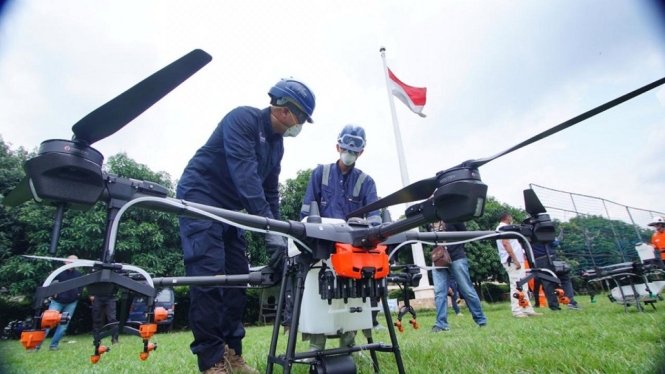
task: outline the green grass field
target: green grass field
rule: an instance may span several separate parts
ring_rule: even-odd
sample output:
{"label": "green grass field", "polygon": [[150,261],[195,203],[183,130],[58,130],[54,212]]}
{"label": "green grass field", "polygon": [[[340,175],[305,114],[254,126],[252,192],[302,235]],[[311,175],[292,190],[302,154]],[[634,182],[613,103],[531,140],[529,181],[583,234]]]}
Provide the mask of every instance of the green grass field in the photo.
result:
{"label": "green grass field", "polygon": [[[463,308],[464,317],[450,316],[451,331],[434,334],[427,333],[435,321],[434,312],[421,312],[417,318],[421,329],[415,330],[410,325],[398,336],[406,373],[653,373],[660,367],[665,346],[665,303],[658,303],[659,310],[639,313],[633,307],[627,315],[622,306],[612,304],[605,298],[599,296],[597,304],[590,304],[587,297],[580,297],[580,303],[585,309],[580,311],[566,310],[557,313],[541,308],[545,316],[517,319],[511,317],[508,303],[483,305],[488,318],[488,327],[478,329],[467,310]],[[121,336],[120,342],[95,365],[91,364],[89,358],[93,350],[91,334],[63,338],[58,351],[50,351],[46,348],[36,353],[27,353],[18,341],[0,342],[1,361],[0,373],[197,373],[196,358],[188,349],[192,338],[190,331],[156,335],[152,340],[160,346],[145,362],[138,359],[142,344],[139,337]],[[247,327],[243,356],[249,363],[264,373],[272,326]],[[382,373],[397,373],[394,355],[378,352]],[[359,373],[373,373],[368,352],[355,356]],[[375,341],[390,342],[387,330],[375,333]],[[281,334],[278,352],[285,352],[286,338]],[[296,364],[294,373],[308,373],[308,367]],[[306,343],[298,342],[298,351],[307,350]],[[328,347],[336,347],[337,341],[331,340]],[[281,367],[276,366],[276,373],[282,373]]]}

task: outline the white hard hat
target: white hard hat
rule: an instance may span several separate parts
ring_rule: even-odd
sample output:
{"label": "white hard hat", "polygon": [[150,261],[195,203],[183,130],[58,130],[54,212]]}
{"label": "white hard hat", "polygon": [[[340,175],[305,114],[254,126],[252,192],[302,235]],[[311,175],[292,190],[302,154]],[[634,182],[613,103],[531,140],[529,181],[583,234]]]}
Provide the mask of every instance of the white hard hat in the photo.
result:
{"label": "white hard hat", "polygon": [[655,226],[657,224],[661,224],[665,225],[665,219],[664,221],[662,217],[655,217],[652,222],[647,225],[650,226]]}

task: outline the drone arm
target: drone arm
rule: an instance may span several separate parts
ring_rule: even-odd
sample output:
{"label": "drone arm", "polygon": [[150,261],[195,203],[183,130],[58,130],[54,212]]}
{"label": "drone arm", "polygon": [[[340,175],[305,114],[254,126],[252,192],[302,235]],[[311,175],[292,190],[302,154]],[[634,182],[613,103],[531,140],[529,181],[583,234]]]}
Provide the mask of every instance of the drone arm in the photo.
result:
{"label": "drone arm", "polygon": [[443,242],[460,241],[480,238],[489,239],[525,239],[521,234],[514,232],[490,231],[459,231],[457,232],[407,232],[402,235],[395,236],[381,243],[384,245],[398,244],[404,241],[409,240],[433,242]]}
{"label": "drone arm", "polygon": [[[407,218],[403,220],[382,225],[370,228],[367,235],[359,238],[354,242],[354,245],[360,247],[368,245],[375,245],[380,243],[391,237],[404,232],[408,239],[410,233],[407,231],[425,224],[429,222],[419,213],[418,215]],[[398,236],[401,238],[404,236],[400,235]]]}
{"label": "drone arm", "polygon": [[299,239],[305,239],[305,227],[303,223],[292,221],[282,221],[243,213],[191,202],[170,198],[164,199],[151,199],[137,204],[137,206],[193,218],[209,220],[212,219],[207,216],[193,211],[187,208],[191,207],[231,221],[240,225],[246,226],[260,230],[273,231],[292,236]]}

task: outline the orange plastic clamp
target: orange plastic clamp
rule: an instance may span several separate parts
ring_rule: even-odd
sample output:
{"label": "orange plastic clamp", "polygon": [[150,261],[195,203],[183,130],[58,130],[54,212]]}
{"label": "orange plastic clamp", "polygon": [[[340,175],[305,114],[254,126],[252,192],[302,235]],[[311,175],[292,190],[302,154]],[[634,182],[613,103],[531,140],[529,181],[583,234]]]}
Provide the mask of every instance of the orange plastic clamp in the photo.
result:
{"label": "orange plastic clamp", "polygon": [[45,330],[37,330],[35,331],[26,331],[22,332],[21,336],[20,341],[24,347],[28,350],[34,349],[38,346],[44,341],[45,335]]}
{"label": "orange plastic clamp", "polygon": [[563,297],[559,297],[559,303],[566,305],[569,304],[570,301],[568,297],[562,296]]}
{"label": "orange plastic clamp", "polygon": [[362,268],[375,268],[375,279],[380,279],[384,278],[388,275],[390,268],[388,257],[386,253],[387,246],[378,245],[375,249],[368,250],[355,247],[350,244],[346,244],[336,243],[336,253],[331,255],[331,260],[334,270],[339,276],[356,279],[362,279]]}
{"label": "orange plastic clamp", "polygon": [[168,313],[166,309],[162,307],[156,307],[154,311],[154,322],[159,322],[163,321],[168,317]]}
{"label": "orange plastic clamp", "polygon": [[139,355],[141,360],[146,360],[148,358],[149,354],[148,352],[141,352]]}
{"label": "orange plastic clamp", "polygon": [[100,346],[97,350],[97,355],[91,355],[90,359],[93,364],[95,364],[100,360],[101,354],[105,353],[111,350],[110,349],[110,348],[106,346]]}
{"label": "orange plastic clamp", "polygon": [[54,310],[48,310],[43,312],[41,319],[41,327],[44,329],[51,329],[56,327],[60,323],[61,319],[61,315],[58,311]]}
{"label": "orange plastic clamp", "polygon": [[554,293],[555,293],[556,296],[561,297],[564,295],[564,291],[561,289],[555,289]]}
{"label": "orange plastic clamp", "polygon": [[519,299],[520,300],[524,299],[524,293],[521,291],[517,291],[513,294],[513,298]]}
{"label": "orange plastic clamp", "polygon": [[157,329],[157,325],[155,324],[141,324],[139,328],[139,332],[142,338],[146,340],[148,340],[156,333]]}
{"label": "orange plastic clamp", "polygon": [[528,300],[524,299],[520,299],[518,303],[520,307],[526,307],[530,304],[528,304]]}
{"label": "orange plastic clamp", "polygon": [[149,352],[154,350],[158,348],[157,344],[149,343],[147,346],[147,351]]}

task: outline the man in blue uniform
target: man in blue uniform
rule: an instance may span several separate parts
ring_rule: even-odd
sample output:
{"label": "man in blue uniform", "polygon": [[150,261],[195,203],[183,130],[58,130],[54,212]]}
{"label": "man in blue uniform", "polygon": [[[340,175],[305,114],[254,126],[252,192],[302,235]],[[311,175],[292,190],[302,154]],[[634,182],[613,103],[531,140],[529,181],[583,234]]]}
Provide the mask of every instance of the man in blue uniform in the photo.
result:
{"label": "man in blue uniform", "polygon": [[[336,148],[341,157],[334,164],[320,165],[312,172],[301,210],[301,219],[308,217],[311,202],[316,200],[322,217],[345,219],[346,214],[361,208],[378,200],[375,183],[371,177],[355,167],[356,160],[363,154],[366,143],[366,136],[363,128],[356,125],[346,125],[339,134]],[[367,219],[370,223],[381,224],[381,218],[378,210],[367,213]]]}
{"label": "man in blue uniform", "polygon": [[[283,137],[296,137],[306,122],[313,122],[311,117],[315,107],[315,95],[304,83],[292,79],[283,79],[270,89],[271,106],[267,108],[239,107],[228,113],[220,122],[204,146],[199,149],[186,167],[177,187],[176,198],[231,210],[245,209],[248,213],[269,218],[280,219],[278,195],[278,181],[283,153]],[[242,357],[242,340],[246,334],[241,320],[246,302],[246,291],[242,288],[190,287],[191,302],[189,320],[194,337],[191,347],[192,352],[197,355],[199,369],[206,373],[259,373],[248,366]],[[180,230],[187,276],[247,274],[249,270],[243,230],[223,223],[180,217]],[[269,265],[277,268],[281,266],[286,252],[286,244],[283,237],[268,233],[265,238],[266,248],[270,255]]]}
{"label": "man in blue uniform", "polygon": [[[336,148],[340,158],[334,163],[319,166],[312,172],[301,210],[301,220],[309,215],[311,203],[314,201],[318,204],[321,217],[344,219],[347,214],[361,208],[378,200],[375,183],[371,177],[355,167],[356,160],[363,154],[366,143],[365,129],[356,125],[346,125],[339,134]],[[318,335],[310,335],[310,350],[321,350],[325,348],[326,336]],[[353,344],[356,332],[344,333],[340,341],[340,347]],[[372,224],[377,225],[381,223],[381,218],[378,210],[367,213],[366,220]],[[379,326],[375,318],[374,319],[375,326]],[[377,300],[372,300],[374,307]]]}

